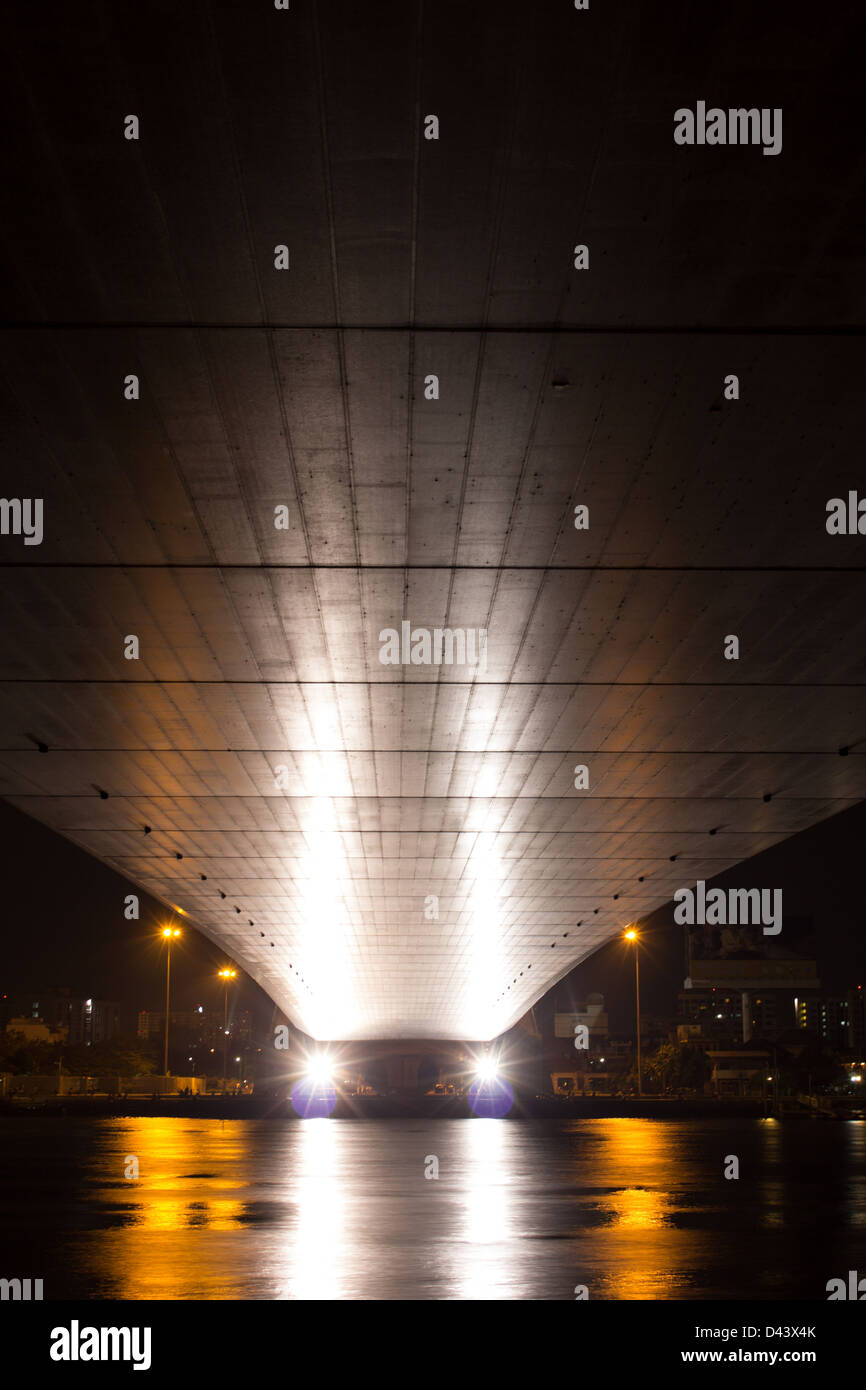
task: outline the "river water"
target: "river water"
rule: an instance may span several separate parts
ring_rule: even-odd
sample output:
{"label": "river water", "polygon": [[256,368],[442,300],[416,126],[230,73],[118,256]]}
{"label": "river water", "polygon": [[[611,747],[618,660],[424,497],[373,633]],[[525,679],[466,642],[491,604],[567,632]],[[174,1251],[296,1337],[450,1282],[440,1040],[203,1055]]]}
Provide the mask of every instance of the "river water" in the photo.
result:
{"label": "river water", "polygon": [[[591,1119],[565,1120],[224,1120],[157,1118],[85,1120],[18,1117],[0,1119],[0,1277],[43,1278],[45,1299],[524,1299],[573,1300],[580,1284],[593,1300],[826,1299],[826,1280],[866,1268],[866,1123],[752,1119],[710,1120]],[[724,1178],[732,1156],[739,1161],[739,1178]]]}

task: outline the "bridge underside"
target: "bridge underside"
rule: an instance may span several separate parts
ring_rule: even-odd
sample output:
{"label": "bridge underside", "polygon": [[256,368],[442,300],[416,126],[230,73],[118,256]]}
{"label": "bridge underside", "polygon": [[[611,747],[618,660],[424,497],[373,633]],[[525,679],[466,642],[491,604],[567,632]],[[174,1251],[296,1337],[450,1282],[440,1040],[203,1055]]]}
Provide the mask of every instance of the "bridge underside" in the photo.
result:
{"label": "bridge underside", "polygon": [[[3,17],[14,62],[4,93],[21,134],[2,151],[9,202],[0,354],[6,497],[44,498],[43,543],[0,536],[0,793],[191,919],[262,985],[296,1025],[318,1038],[491,1038],[513,1023],[549,986],[624,926],[691,886],[866,797],[866,758],[837,751],[864,738],[864,541],[826,534],[826,500],[855,488],[866,421],[862,336],[846,332],[863,301],[862,215],[828,133],[814,74],[850,42],[838,24],[806,25],[766,92],[736,53],[774,54],[754,5],[729,6],[699,60],[706,95],[786,109],[784,152],[675,147],[672,112],[693,98],[695,58],[681,5],[590,11],[496,3],[329,4],[259,7],[93,6],[85,51],[66,5]],[[382,664],[383,631],[486,631],[484,665]],[[140,140],[122,138],[126,113],[140,114]],[[439,141],[423,138],[428,111],[440,117]],[[589,246],[589,270],[574,269],[575,244]],[[806,177],[825,200],[800,206]],[[276,270],[274,246],[286,244],[290,268]],[[831,95],[844,126],[843,83]]]}

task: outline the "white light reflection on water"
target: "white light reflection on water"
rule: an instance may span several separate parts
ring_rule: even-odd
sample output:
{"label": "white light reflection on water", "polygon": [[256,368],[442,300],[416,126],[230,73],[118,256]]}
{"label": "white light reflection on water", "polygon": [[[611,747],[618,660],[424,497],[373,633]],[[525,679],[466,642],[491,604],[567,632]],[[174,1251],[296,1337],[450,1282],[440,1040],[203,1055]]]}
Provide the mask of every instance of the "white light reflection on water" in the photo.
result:
{"label": "white light reflection on water", "polygon": [[278,1296],[296,1299],[333,1300],[343,1297],[343,1280],[347,1266],[345,1243],[346,1170],[349,1165],[345,1152],[346,1126],[321,1118],[300,1121],[294,1156],[294,1178],[292,1196],[296,1206],[296,1223],[288,1234],[285,1249],[287,1271],[286,1287]]}
{"label": "white light reflection on water", "polygon": [[[0,1242],[3,1267],[51,1271],[45,1295],[53,1299],[573,1299],[574,1285],[587,1284],[592,1299],[729,1299],[824,1298],[826,1279],[850,1269],[866,1269],[866,1125],[850,1122],[730,1120],[343,1120],[49,1119],[0,1117]],[[139,1156],[141,1179],[126,1182],[123,1163],[129,1153]],[[740,1180],[725,1180],[726,1155],[740,1156]],[[439,1158],[439,1179],[424,1179],[429,1155]]]}

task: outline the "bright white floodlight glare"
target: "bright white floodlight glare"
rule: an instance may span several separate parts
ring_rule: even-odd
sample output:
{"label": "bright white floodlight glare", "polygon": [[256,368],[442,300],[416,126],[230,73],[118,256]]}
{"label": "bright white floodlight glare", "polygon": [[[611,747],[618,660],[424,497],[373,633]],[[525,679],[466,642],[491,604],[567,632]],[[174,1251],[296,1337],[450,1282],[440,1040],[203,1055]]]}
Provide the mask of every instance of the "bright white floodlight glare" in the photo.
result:
{"label": "bright white floodlight glare", "polygon": [[306,1073],[307,1077],[317,1085],[322,1086],[330,1085],[333,1081],[333,1069],[327,1058],[319,1057],[310,1059]]}
{"label": "bright white floodlight glare", "polygon": [[489,1082],[495,1080],[498,1075],[498,1068],[494,1059],[487,1057],[479,1062],[477,1067],[476,1074],[479,1080]]}

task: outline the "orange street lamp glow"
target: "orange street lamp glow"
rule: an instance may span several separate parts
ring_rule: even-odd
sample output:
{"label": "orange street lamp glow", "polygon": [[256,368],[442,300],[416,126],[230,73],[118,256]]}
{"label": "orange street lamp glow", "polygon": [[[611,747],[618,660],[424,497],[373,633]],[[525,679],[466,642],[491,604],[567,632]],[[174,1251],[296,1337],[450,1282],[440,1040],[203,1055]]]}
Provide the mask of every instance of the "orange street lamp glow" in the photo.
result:
{"label": "orange street lamp glow", "polygon": [[633,928],[629,928],[624,933],[624,938],[628,941],[634,943],[635,967],[636,1026],[636,1063],[638,1086],[638,1095],[642,1098],[642,1081],[640,1039],[640,1008],[639,985],[639,940],[637,931]]}
{"label": "orange street lamp glow", "polygon": [[162,930],[162,936],[165,940],[167,945],[166,966],[166,1001],[165,1024],[164,1057],[164,1074],[168,1076],[168,1048],[170,1005],[170,965],[171,945],[174,940],[180,937],[181,933],[179,929],[165,926]]}
{"label": "orange street lamp glow", "polygon": [[237,977],[237,972],[235,968],[225,967],[217,972],[218,976],[224,983],[224,1019],[223,1042],[223,1073],[222,1086],[223,1094],[226,1094],[226,1055],[228,1031],[227,1022],[227,1009],[228,987],[229,982]]}

